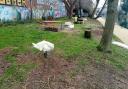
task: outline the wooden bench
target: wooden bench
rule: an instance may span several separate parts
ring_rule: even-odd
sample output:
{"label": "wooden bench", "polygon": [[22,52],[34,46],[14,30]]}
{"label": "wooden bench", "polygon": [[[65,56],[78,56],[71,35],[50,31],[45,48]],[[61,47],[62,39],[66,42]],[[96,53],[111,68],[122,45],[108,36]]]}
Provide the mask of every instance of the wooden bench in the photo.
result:
{"label": "wooden bench", "polygon": [[57,24],[61,24],[63,22],[59,21],[43,21],[42,24],[49,25],[54,24],[52,25]]}
{"label": "wooden bench", "polygon": [[[59,32],[57,31],[62,30],[62,22],[60,21],[43,21],[42,24],[41,24],[44,29],[50,31]],[[59,29],[59,27],[60,27],[60,28]]]}

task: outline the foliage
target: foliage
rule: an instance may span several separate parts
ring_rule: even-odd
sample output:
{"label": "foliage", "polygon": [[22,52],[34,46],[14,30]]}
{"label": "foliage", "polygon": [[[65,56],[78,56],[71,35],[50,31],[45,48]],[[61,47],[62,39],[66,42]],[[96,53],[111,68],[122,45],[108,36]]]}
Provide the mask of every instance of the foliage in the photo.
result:
{"label": "foliage", "polygon": [[126,14],[128,11],[128,0],[123,0],[122,10],[125,11]]}
{"label": "foliage", "polygon": [[128,14],[127,16],[128,12],[128,0],[123,0],[123,4],[121,6],[121,10],[119,11],[119,15],[118,20],[120,25],[126,28],[128,28]]}

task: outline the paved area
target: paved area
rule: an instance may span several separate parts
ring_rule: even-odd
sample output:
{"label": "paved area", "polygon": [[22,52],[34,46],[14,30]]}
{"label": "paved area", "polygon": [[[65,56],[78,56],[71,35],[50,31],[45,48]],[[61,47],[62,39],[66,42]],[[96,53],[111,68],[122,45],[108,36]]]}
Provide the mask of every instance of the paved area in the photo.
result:
{"label": "paved area", "polygon": [[[117,24],[115,24],[114,32],[114,36],[115,35],[123,42],[128,45],[128,29],[122,27]],[[98,21],[102,24],[104,25],[105,23],[105,19],[103,18],[98,18]]]}

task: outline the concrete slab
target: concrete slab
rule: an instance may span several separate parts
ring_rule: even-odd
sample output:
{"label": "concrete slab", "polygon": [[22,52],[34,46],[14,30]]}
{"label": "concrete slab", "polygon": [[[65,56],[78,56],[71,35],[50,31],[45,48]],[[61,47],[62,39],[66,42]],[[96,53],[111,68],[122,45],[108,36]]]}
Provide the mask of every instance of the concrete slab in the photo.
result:
{"label": "concrete slab", "polygon": [[[121,41],[128,45],[128,29],[122,27],[117,24],[115,24],[114,33],[114,35],[118,37]],[[98,18],[98,20],[104,27],[105,23],[105,19],[103,18]]]}

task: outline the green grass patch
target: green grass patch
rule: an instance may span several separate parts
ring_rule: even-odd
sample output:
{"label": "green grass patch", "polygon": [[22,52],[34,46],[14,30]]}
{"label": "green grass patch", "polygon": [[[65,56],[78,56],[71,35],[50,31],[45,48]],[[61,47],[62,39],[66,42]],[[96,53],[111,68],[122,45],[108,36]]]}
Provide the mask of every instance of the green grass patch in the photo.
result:
{"label": "green grass patch", "polygon": [[21,84],[25,82],[24,80],[27,78],[27,75],[30,71],[31,70],[37,66],[34,64],[30,64],[18,65],[14,63],[5,71],[5,72],[3,76],[1,77],[0,78],[0,89],[13,89],[13,87],[14,87],[21,83]]}
{"label": "green grass patch", "polygon": [[[86,25],[80,24],[75,24],[75,30],[78,30],[75,32],[74,30],[74,33],[62,32],[51,32],[40,30],[39,25],[35,23],[28,23],[24,24],[18,24],[14,26],[1,27],[0,30],[0,49],[2,49],[6,47],[15,47],[17,48],[12,51],[17,54],[22,54],[30,51],[34,52],[38,50],[35,50],[32,46],[33,41],[35,43],[40,41],[45,40],[49,41],[55,44],[55,52],[56,52],[60,55],[62,55],[65,59],[70,60],[77,60],[78,62],[79,67],[82,68],[87,64],[88,60],[95,60],[98,62],[105,60],[110,64],[116,68],[121,70],[127,67],[128,65],[128,51],[124,49],[114,46],[112,48],[113,53],[111,54],[105,54],[101,52],[97,51],[97,49],[96,48],[99,43],[94,39],[86,39],[82,36],[84,36],[84,32],[86,29],[86,28],[94,26],[96,24],[90,23],[93,25],[85,24]],[[16,57],[10,54],[5,56],[5,60],[6,60],[12,63],[11,67],[10,67],[5,71],[4,75],[0,77],[0,89],[3,89],[4,84],[8,84],[6,82],[6,80],[13,80],[19,82],[23,82],[26,77],[27,73],[37,66],[35,64],[31,64],[19,65],[16,63]],[[63,18],[62,21],[67,21],[67,19]]]}

